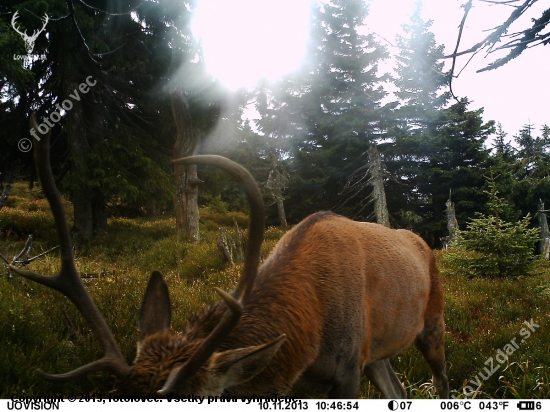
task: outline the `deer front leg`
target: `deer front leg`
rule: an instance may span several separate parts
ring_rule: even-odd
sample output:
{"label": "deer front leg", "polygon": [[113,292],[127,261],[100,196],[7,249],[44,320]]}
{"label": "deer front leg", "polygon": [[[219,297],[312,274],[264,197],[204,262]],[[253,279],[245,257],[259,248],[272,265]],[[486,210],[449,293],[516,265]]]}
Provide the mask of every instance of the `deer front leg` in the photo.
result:
{"label": "deer front leg", "polygon": [[380,391],[385,399],[403,399],[407,398],[406,392],[394,372],[388,358],[371,363],[365,367],[365,374],[369,379]]}

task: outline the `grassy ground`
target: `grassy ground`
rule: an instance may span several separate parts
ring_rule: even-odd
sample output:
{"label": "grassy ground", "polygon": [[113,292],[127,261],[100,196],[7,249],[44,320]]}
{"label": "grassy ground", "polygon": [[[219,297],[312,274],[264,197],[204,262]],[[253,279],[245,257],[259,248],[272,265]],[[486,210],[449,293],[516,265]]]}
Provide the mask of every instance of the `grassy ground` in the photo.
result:
{"label": "grassy ground", "polygon": [[[514,280],[471,279],[451,273],[444,265],[443,252],[438,252],[446,297],[445,317],[447,325],[447,366],[452,396],[463,397],[464,390],[479,398],[550,398],[550,333],[548,319],[550,315],[550,266],[542,263],[533,275]],[[225,268],[219,258],[215,242],[219,225],[231,225],[232,216],[202,212],[201,243],[190,245],[175,235],[173,218],[166,217],[147,219],[110,219],[108,231],[76,251],[76,262],[90,293],[109,325],[129,363],[133,361],[137,336],[137,313],[150,271],[157,269],[162,272],[169,286],[173,307],[173,326],[176,331],[184,328],[186,316],[201,305],[218,300],[212,288],[232,289],[238,281],[240,266]],[[103,373],[62,385],[48,383],[36,374],[37,367],[51,373],[62,373],[101,357],[100,348],[72,304],[60,294],[20,277],[8,278],[6,269],[0,269],[0,397],[5,398],[13,394],[24,395],[106,393],[114,388],[113,380]],[[35,235],[34,255],[55,246],[57,242],[47,204],[38,191],[29,192],[23,184],[16,184],[6,207],[0,211],[0,253],[12,255],[21,249],[28,233]],[[434,396],[427,366],[415,348],[410,348],[392,361],[411,398],[429,398]],[[55,274],[59,268],[58,254],[54,252],[31,264],[28,269],[47,275]],[[263,249],[264,259],[283,233],[279,228],[268,228]],[[362,386],[362,397],[379,397],[379,392],[365,380]],[[240,222],[246,217],[235,213]]]}

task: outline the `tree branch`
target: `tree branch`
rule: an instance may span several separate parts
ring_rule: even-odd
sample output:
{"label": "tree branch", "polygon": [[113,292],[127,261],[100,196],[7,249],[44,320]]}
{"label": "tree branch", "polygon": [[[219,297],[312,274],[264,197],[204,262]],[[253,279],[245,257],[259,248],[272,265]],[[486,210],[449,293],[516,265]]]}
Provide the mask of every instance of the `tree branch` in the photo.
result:
{"label": "tree branch", "polygon": [[[487,55],[496,51],[508,48],[512,48],[509,54],[503,58],[498,59],[476,72],[481,72],[494,69],[503,65],[514,58],[520,55],[526,48],[550,42],[549,34],[539,34],[550,22],[550,9],[546,10],[539,19],[533,19],[534,25],[530,28],[523,31],[510,34],[505,34],[510,26],[529,8],[539,0],[525,0],[521,5],[517,6],[510,4],[520,0],[508,0],[504,1],[488,0],[479,0],[485,3],[512,6],[514,9],[504,23],[490,30],[490,33],[481,41],[464,51],[458,51],[461,40],[463,29],[469,12],[472,6],[472,0],[461,6],[464,10],[464,14],[460,24],[456,47],[452,54],[442,57],[452,59],[451,77],[449,83],[453,97],[457,99],[452,90],[452,77],[459,77],[454,75],[455,71],[457,57],[468,54],[475,54],[483,49],[487,49]],[[516,37],[521,35],[524,36],[520,39],[513,40],[496,48],[497,43],[504,37]],[[471,57],[461,71],[468,65],[472,58]]]}

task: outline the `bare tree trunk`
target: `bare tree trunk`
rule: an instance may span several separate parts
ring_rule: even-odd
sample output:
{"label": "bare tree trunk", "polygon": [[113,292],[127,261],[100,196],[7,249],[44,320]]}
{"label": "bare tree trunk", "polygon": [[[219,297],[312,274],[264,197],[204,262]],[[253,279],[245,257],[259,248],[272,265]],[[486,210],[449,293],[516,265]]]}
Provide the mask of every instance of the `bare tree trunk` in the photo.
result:
{"label": "bare tree trunk", "polygon": [[539,248],[540,253],[548,259],[549,250],[549,246],[550,232],[548,224],[547,216],[545,212],[548,212],[548,210],[544,210],[544,204],[540,198],[539,203],[539,209],[535,215],[536,218],[538,218],[540,227],[541,228]]}
{"label": "bare tree trunk", "polygon": [[288,224],[287,223],[285,211],[283,201],[282,199],[277,199],[276,205],[277,203],[278,214],[280,222],[281,227],[287,227]]}
{"label": "bare tree trunk", "polygon": [[159,212],[157,207],[157,203],[153,197],[149,197],[146,202],[146,207],[145,205],[146,213],[149,216],[158,216]]}
{"label": "bare tree trunk", "polygon": [[243,232],[239,227],[235,219],[233,219],[235,227],[235,239],[232,238],[228,230],[222,227],[219,228],[219,233],[217,243],[218,250],[224,264],[229,265],[244,261],[245,252],[248,240]]}
{"label": "bare tree trunk", "polygon": [[[68,144],[70,153],[71,171],[78,179],[72,187],[71,197],[74,208],[74,237],[76,242],[84,242],[90,239],[95,232],[107,231],[107,223],[106,202],[102,187],[92,188],[88,183],[88,158],[93,146],[99,143],[104,137],[104,120],[102,111],[97,112],[97,107],[91,107],[87,101],[91,95],[83,96],[80,102],[74,102],[74,106],[67,117]],[[68,83],[68,89],[67,94],[78,87],[75,83]]]}
{"label": "bare tree trunk", "polygon": [[73,185],[71,194],[74,211],[74,221],[73,225],[75,233],[75,242],[85,241],[91,238],[93,233],[93,211],[90,193],[91,190],[85,182],[87,174],[86,158],[91,149],[87,137],[86,128],[84,124],[81,104],[75,103],[74,107],[67,117],[68,144],[70,155],[71,171],[76,177],[80,179],[77,183]]}
{"label": "bare tree trunk", "polygon": [[11,190],[11,185],[9,184],[7,184],[2,191],[2,193],[0,196],[0,209],[2,209],[8,199],[10,190]]}
{"label": "bare tree trunk", "polygon": [[94,194],[92,200],[92,225],[93,233],[103,232],[107,232],[107,216],[105,196],[104,195],[101,187],[94,189]]}
{"label": "bare tree trunk", "polygon": [[458,233],[458,228],[459,230],[458,223],[456,217],[454,204],[451,200],[451,189],[449,193],[449,198],[446,203],[447,226],[449,235],[444,239],[443,249],[447,249],[450,244],[454,241]]}
{"label": "bare tree trunk", "polygon": [[269,191],[274,201],[277,206],[280,223],[282,227],[287,227],[287,223],[283,200],[284,200],[282,193],[286,187],[288,180],[287,174],[283,170],[283,173],[279,172],[276,161],[273,166],[269,173],[268,179],[265,186]]}
{"label": "bare tree trunk", "polygon": [[378,151],[375,145],[369,146],[368,153],[370,164],[369,168],[371,175],[371,184],[373,188],[373,192],[372,197],[374,201],[374,210],[377,222],[378,223],[387,227],[390,227],[389,216],[384,187],[384,176],[382,162]]}
{"label": "bare tree trunk", "polygon": [[[200,181],[197,176],[197,169],[196,165],[174,165],[174,180],[176,188],[174,196],[174,205],[176,221],[176,227],[177,233],[183,233],[193,242],[199,242],[198,185]],[[176,159],[197,154],[200,148],[201,134],[199,130],[193,126],[189,108],[189,104],[186,98],[180,90],[171,93],[171,103],[172,111],[176,125],[177,133],[176,140],[173,151],[173,158]]]}
{"label": "bare tree trunk", "polygon": [[[86,134],[92,147],[96,147],[103,142],[108,133],[105,128],[105,119],[107,116],[106,109],[103,104],[90,103],[90,99],[96,99],[100,103],[102,98],[101,94],[95,93],[95,90],[91,90],[90,97],[82,99],[83,103],[84,122],[89,124]],[[90,194],[92,209],[92,227],[93,233],[103,232],[107,231],[107,203],[104,188],[100,186],[93,188]]]}

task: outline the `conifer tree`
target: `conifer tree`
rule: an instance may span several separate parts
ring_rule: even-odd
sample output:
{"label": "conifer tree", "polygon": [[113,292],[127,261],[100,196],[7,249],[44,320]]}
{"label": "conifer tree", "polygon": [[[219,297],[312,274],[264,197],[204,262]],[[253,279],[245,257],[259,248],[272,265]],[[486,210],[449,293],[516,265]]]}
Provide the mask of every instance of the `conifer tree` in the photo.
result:
{"label": "conifer tree", "polygon": [[[431,22],[424,22],[420,15],[420,5],[417,6],[409,25],[404,26],[406,37],[398,37],[400,52],[397,61],[396,95],[402,103],[395,112],[397,126],[390,130],[393,138],[382,151],[389,171],[401,183],[388,187],[389,210],[399,211],[398,216],[405,216],[410,220],[411,215],[419,218],[415,229],[433,246],[440,246],[440,239],[446,235],[445,204],[452,189],[458,223],[465,222],[483,203],[478,190],[484,185],[483,173],[488,157],[488,152],[483,146],[485,141],[493,131],[493,122],[484,123],[482,119],[483,110],[472,111],[466,110],[469,103],[466,98],[449,106],[448,73],[443,71],[443,47],[436,44],[434,35],[429,30]],[[409,222],[398,220],[402,226],[407,226]]]}
{"label": "conifer tree", "polygon": [[483,109],[471,111],[467,109],[469,102],[464,98],[460,102],[438,112],[431,130],[424,137],[421,155],[430,160],[420,164],[417,180],[419,192],[429,200],[419,204],[418,213],[424,217],[424,222],[416,228],[433,246],[439,246],[439,240],[446,231],[445,212],[445,203],[448,197],[449,190],[452,190],[458,223],[462,225],[478,211],[483,209],[484,200],[480,189],[485,185],[484,173],[488,164],[489,150],[483,145],[494,131],[493,121],[483,122]]}
{"label": "conifer tree", "polygon": [[540,136],[535,136],[534,126],[531,124],[526,124],[514,138],[518,146],[515,173],[516,184],[512,195],[517,208],[524,214],[528,212],[534,214],[537,210],[539,202],[548,202],[550,195],[550,181],[548,177],[550,174],[550,129],[546,124],[541,128]]}
{"label": "conifer tree", "polygon": [[399,90],[394,94],[399,98],[401,104],[397,112],[397,118],[405,120],[412,130],[418,134],[428,127],[431,119],[436,111],[444,107],[449,101],[450,93],[446,88],[448,81],[448,73],[444,72],[443,52],[444,46],[436,43],[434,34],[428,30],[432,24],[432,20],[425,22],[421,17],[421,3],[416,3],[414,14],[412,15],[410,23],[402,26],[407,37],[397,35],[397,42],[400,52],[396,57],[397,65],[396,71],[398,76],[394,83]]}
{"label": "conifer tree", "polygon": [[[488,163],[495,176],[494,183],[501,196],[509,201],[513,206],[513,195],[517,181],[515,174],[517,167],[517,150],[512,146],[507,137],[508,134],[504,131],[501,124],[497,122],[496,130],[496,134],[493,141],[493,152]],[[502,211],[502,218],[509,221],[517,220],[522,215],[514,206]]]}
{"label": "conifer tree", "polygon": [[448,103],[450,94],[447,88],[448,73],[444,72],[443,53],[443,45],[437,45],[434,34],[429,30],[433,22],[423,20],[421,16],[421,3],[417,3],[409,24],[403,26],[405,36],[398,35],[396,40],[400,51],[396,58],[396,75],[393,82],[397,89],[395,94],[400,104],[394,114],[396,124],[387,132],[391,138],[382,149],[387,168],[399,184],[388,184],[388,197],[398,226],[409,226],[410,217],[415,217],[416,223],[422,220],[418,214],[420,206],[426,202],[427,194],[418,190],[418,178],[423,166],[428,165],[431,154],[428,148],[430,135],[437,127],[439,120],[438,114]]}
{"label": "conifer tree", "polygon": [[366,152],[371,144],[381,137],[388,111],[380,102],[386,93],[381,84],[388,76],[378,74],[378,62],[388,56],[385,48],[378,43],[372,34],[361,34],[368,12],[366,4],[359,0],[337,0],[316,5],[312,15],[311,35],[306,64],[298,78],[294,78],[286,92],[287,104],[292,106],[287,112],[291,113],[297,127],[293,143],[293,171],[289,189],[290,194],[289,216],[300,218],[315,210],[332,208],[349,175],[362,164],[361,154]]}
{"label": "conifer tree", "polygon": [[[142,213],[144,209],[154,210],[167,204],[172,186],[168,174],[171,168],[167,154],[176,134],[168,100],[158,91],[177,76],[176,68],[185,68],[184,86],[189,86],[191,76],[196,80],[201,72],[199,65],[191,63],[197,55],[197,45],[192,39],[190,27],[192,2],[178,3],[166,0],[155,2],[110,2],[92,5],[81,2],[54,0],[47,2],[36,0],[26,2],[23,8],[17,1],[11,0],[0,5],[0,29],[9,35],[1,42],[16,54],[24,46],[21,36],[14,34],[9,24],[15,10],[19,10],[23,27],[29,27],[38,16],[47,15],[51,18],[35,45],[35,53],[45,56],[45,60],[36,60],[28,70],[14,70],[13,57],[9,70],[0,74],[2,90],[9,90],[9,101],[10,115],[0,116],[0,125],[18,124],[19,132],[9,136],[10,146],[17,150],[17,136],[28,135],[28,112],[37,111],[39,120],[57,110],[55,106],[75,93],[86,78],[95,84],[87,94],[80,93],[73,106],[51,130],[58,149],[52,151],[54,169],[64,167],[60,189],[68,194],[74,206],[74,226],[76,237],[86,241],[94,232],[106,229],[108,212],[128,214]],[[199,93],[188,92],[193,119],[204,131],[216,116],[217,102],[210,92],[216,86],[206,81]],[[19,157],[31,166],[30,155],[19,152],[0,157],[0,161],[17,165]]]}
{"label": "conifer tree", "polygon": [[489,197],[487,205],[490,212],[487,216],[480,213],[468,223],[467,229],[461,232],[453,246],[454,250],[445,257],[457,270],[473,276],[492,277],[515,277],[527,274],[532,268],[534,260],[534,245],[539,236],[539,228],[529,228],[531,218],[529,214],[516,222],[510,222],[502,219],[502,214],[511,206],[506,200],[500,197],[495,182],[495,177],[492,170],[487,177],[488,189],[484,193]]}

